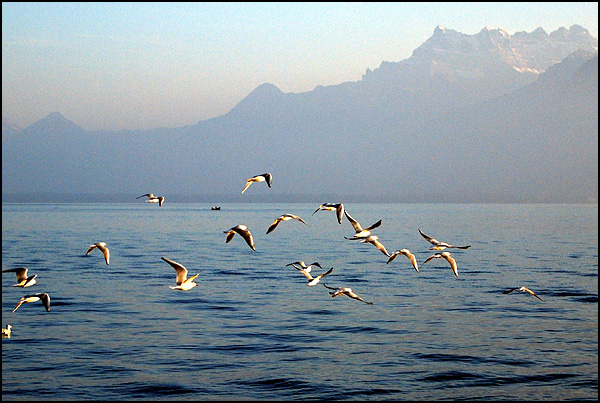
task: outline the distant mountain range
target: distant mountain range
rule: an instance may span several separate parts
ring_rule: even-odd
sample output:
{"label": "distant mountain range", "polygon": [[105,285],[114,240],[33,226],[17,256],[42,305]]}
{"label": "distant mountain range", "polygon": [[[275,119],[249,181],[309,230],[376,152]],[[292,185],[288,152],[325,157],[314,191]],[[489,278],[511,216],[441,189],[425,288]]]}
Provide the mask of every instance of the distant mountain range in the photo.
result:
{"label": "distant mountain range", "polygon": [[[225,115],[188,126],[147,130],[86,131],[57,112],[23,129],[6,126],[3,117],[2,178],[3,200],[64,201],[85,194],[93,201],[130,201],[131,196],[150,192],[167,196],[168,201],[308,201],[312,202],[365,201],[404,202],[598,202],[598,74],[597,41],[585,28],[575,25],[548,34],[542,29],[510,35],[502,29],[484,29],[470,36],[440,26],[408,59],[397,62],[382,62],[379,68],[367,71],[360,81],[318,87],[305,93],[284,93],[270,83],[260,85]],[[273,173],[273,188],[255,186],[240,195],[247,178],[266,172]]]}

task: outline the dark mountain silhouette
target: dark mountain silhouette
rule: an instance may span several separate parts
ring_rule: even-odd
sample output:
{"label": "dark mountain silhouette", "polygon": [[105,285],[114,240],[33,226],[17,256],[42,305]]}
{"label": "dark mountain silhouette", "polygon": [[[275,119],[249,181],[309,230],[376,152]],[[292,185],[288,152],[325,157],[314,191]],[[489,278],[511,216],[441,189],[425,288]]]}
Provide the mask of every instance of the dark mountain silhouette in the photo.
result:
{"label": "dark mountain silhouette", "polygon": [[[306,93],[284,93],[272,84],[260,85],[225,115],[183,127],[148,130],[98,131],[88,132],[56,113],[3,139],[3,201],[10,197],[34,198],[36,194],[125,194],[123,200],[149,191],[170,196],[171,201],[255,200],[324,202],[328,196],[337,200],[441,202],[477,201],[502,202],[576,202],[597,201],[597,43],[583,27],[575,26],[548,34],[541,30],[509,36],[505,31],[485,29],[474,35],[466,35],[441,27],[410,58],[400,62],[383,62],[379,68],[367,72],[361,81],[318,87]],[[259,186],[241,196],[246,178],[268,171],[274,176],[272,189]]]}

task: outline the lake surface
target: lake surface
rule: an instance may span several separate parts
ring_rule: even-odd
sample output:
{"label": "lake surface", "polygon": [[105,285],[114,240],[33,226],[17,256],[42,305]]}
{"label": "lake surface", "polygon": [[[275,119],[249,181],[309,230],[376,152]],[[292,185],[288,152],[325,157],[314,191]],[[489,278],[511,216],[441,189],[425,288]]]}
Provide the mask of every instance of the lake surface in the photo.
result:
{"label": "lake surface", "polygon": [[[211,211],[209,204],[164,203],[163,207],[142,202],[127,204],[2,204],[2,270],[26,266],[39,283],[26,289],[15,287],[15,273],[2,274],[2,326],[13,325],[13,335],[2,340],[2,400],[285,400],[324,399],[347,400],[427,400],[482,399],[495,400],[598,400],[598,205],[436,204],[346,204],[347,211],[365,227],[382,218],[383,224],[373,231],[390,252],[408,247],[416,256],[421,268],[417,273],[404,255],[391,261],[372,245],[344,239],[355,234],[346,217],[340,226],[333,211],[321,211],[311,215],[319,205],[299,203],[281,204],[239,203],[221,204],[221,211]],[[287,264],[299,260],[321,263],[312,274],[335,268],[320,282],[335,287],[350,287],[373,306],[344,296],[333,298],[322,284],[307,288],[307,278]],[[417,230],[455,245],[472,244],[470,250],[448,249],[457,261],[459,277],[455,277],[445,259],[434,259],[423,266],[424,260],[435,252]],[[160,257],[165,256],[186,266],[199,285],[189,291],[174,291],[175,271]],[[224,231],[239,224],[247,225],[255,238],[255,252],[237,235],[226,244]],[[21,296],[41,292],[51,294],[51,312],[46,312],[41,302],[27,303],[12,313]],[[275,218],[284,213],[297,214],[307,222],[283,221],[270,235],[265,232]],[[90,243],[106,241],[112,255],[108,266],[97,249],[85,256]],[[522,292],[503,294],[503,290],[524,285],[538,293],[544,302]]]}

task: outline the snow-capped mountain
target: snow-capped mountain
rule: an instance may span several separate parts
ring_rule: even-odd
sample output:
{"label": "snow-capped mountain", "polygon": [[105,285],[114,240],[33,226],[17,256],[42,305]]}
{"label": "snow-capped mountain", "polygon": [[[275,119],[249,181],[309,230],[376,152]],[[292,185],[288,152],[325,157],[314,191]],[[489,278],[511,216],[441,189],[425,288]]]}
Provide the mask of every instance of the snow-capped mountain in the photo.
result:
{"label": "snow-capped mountain", "polygon": [[[543,30],[509,35],[505,30],[485,28],[475,36],[437,26],[432,36],[405,61],[383,62],[379,68],[366,73],[362,80],[317,88],[306,93],[284,93],[272,84],[261,84],[227,114],[189,126],[149,130],[88,132],[55,113],[3,141],[3,193],[67,191],[73,193],[128,192],[135,183],[143,189],[159,187],[170,193],[226,195],[230,201],[239,196],[238,183],[256,172],[270,171],[280,179],[268,195],[362,195],[370,200],[405,201],[526,201],[577,202],[596,197],[598,168],[597,41],[582,27],[574,26],[547,34]],[[90,180],[94,172],[102,172],[98,180]],[[560,63],[551,63],[562,56]]]}

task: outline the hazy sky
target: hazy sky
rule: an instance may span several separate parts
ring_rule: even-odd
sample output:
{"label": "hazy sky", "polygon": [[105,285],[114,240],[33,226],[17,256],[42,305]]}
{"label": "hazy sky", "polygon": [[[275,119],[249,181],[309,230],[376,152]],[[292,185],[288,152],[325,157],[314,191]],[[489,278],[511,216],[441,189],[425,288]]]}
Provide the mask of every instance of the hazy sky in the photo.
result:
{"label": "hazy sky", "polygon": [[226,113],[257,86],[266,82],[274,84],[285,92],[307,92],[319,85],[331,85],[360,80],[366,69],[375,69],[384,61],[399,61],[410,57],[413,50],[429,38],[438,24],[466,34],[475,34],[485,27],[504,28],[511,34],[541,27],[549,33],[562,26],[581,25],[598,37],[598,3],[237,3],[12,3],[2,2],[2,114],[12,123],[24,127],[56,110],[87,130],[147,129],[161,126],[174,127],[191,124]]}

